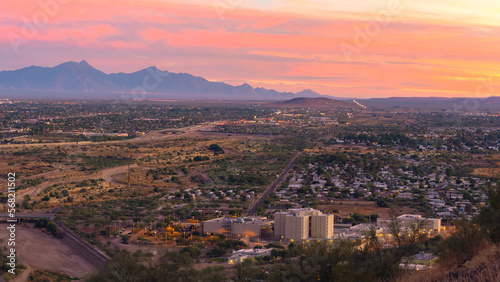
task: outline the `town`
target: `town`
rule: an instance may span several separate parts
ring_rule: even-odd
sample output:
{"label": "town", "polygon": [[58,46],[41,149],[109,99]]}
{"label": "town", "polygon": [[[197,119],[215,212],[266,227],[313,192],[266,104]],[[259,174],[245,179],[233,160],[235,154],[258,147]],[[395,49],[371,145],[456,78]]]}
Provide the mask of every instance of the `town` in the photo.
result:
{"label": "town", "polygon": [[498,117],[491,113],[480,115],[465,115],[459,112],[422,111],[418,112],[362,107],[355,103],[345,108],[325,109],[318,105],[283,105],[274,103],[236,104],[231,106],[138,103],[132,106],[102,101],[75,102],[13,101],[0,105],[3,121],[0,151],[9,171],[15,171],[18,179],[17,212],[24,217],[23,225],[36,227],[45,232],[49,238],[72,238],[85,246],[79,250],[82,256],[97,256],[96,261],[109,260],[117,256],[117,250],[140,251],[156,256],[166,249],[197,262],[193,270],[202,273],[206,267],[215,267],[210,275],[226,277],[242,263],[249,270],[248,277],[271,279],[288,262],[323,244],[334,250],[346,242],[353,245],[351,251],[378,246],[389,251],[409,247],[397,262],[400,268],[410,270],[432,268],[438,259],[437,245],[459,230],[456,221],[474,222],[490,204],[490,192],[497,189],[500,136]]}

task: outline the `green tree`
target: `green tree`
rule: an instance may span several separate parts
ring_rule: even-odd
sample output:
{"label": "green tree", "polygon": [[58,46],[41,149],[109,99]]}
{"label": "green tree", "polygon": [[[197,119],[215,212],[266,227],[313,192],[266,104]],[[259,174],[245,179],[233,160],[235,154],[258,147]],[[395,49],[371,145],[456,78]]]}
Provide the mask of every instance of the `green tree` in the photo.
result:
{"label": "green tree", "polygon": [[189,246],[184,248],[179,252],[182,253],[187,253],[191,258],[195,258],[200,256],[201,255],[201,251],[198,247],[194,246]]}

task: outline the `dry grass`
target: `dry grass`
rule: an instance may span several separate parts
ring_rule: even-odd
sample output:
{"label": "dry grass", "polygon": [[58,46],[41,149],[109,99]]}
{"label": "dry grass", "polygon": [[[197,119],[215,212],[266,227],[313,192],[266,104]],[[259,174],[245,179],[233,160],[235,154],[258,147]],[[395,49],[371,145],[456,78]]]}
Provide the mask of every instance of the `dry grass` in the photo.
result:
{"label": "dry grass", "polygon": [[[487,177],[499,177],[500,174],[498,166],[494,168],[478,168],[474,170],[473,174],[476,175]],[[499,165],[500,167],[500,163],[496,163]]]}
{"label": "dry grass", "polygon": [[500,174],[500,155],[499,153],[495,153],[485,157],[483,161],[478,163],[483,166],[474,170],[473,174],[488,177],[498,177]]}
{"label": "dry grass", "polygon": [[470,260],[461,265],[456,266],[449,268],[442,266],[412,273],[398,280],[401,282],[420,282],[449,281],[468,282],[479,281],[483,282],[494,281],[500,281],[500,247],[497,245],[492,245],[481,252]]}
{"label": "dry grass", "polygon": [[363,215],[378,214],[382,218],[390,218],[392,215],[397,216],[408,213],[415,214],[415,213],[420,214],[417,210],[407,207],[383,208],[377,206],[376,202],[372,201],[358,200],[350,200],[345,199],[341,200],[332,200],[327,203],[318,204],[318,208],[327,212],[331,212],[334,208],[335,209],[339,210],[341,216],[346,216],[352,213],[359,213]]}

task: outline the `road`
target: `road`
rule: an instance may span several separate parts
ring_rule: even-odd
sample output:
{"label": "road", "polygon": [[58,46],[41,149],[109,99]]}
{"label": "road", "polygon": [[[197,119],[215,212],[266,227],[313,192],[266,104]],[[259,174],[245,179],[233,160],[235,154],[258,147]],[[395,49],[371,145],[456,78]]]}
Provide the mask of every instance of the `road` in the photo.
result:
{"label": "road", "polygon": [[[35,197],[41,191],[46,188],[55,184],[59,184],[75,182],[92,179],[103,179],[107,182],[111,183],[115,183],[112,178],[112,175],[128,172],[128,165],[123,165],[125,166],[120,166],[111,168],[107,168],[102,170],[98,173],[90,175],[82,176],[74,178],[64,179],[49,181],[43,183],[39,185],[31,187],[25,190],[20,191],[17,193],[19,198],[21,198],[29,194],[31,198]],[[133,168],[138,167],[138,164],[133,164],[129,167]]]}
{"label": "road", "polygon": [[[224,121],[219,121],[206,124],[200,124],[182,128],[164,129],[150,132],[142,136],[130,139],[110,141],[94,142],[89,141],[71,142],[47,143],[20,144],[10,144],[0,145],[0,148],[25,147],[62,146],[77,145],[91,145],[114,144],[118,144],[135,143],[148,141],[153,140],[158,140],[175,137],[180,137],[195,131],[206,131],[212,128],[216,124],[223,122]],[[180,133],[172,134],[163,134],[167,131],[175,131]]]}
{"label": "road", "polygon": [[249,216],[253,216],[255,213],[258,206],[262,204],[267,197],[274,191],[279,183],[283,181],[284,178],[289,171],[293,166],[296,160],[301,154],[301,152],[298,152],[292,159],[281,174],[279,176],[261,195],[259,199],[249,208],[246,215]]}
{"label": "road", "polygon": [[[89,142],[91,141],[80,142],[44,143],[0,145],[0,148],[19,147],[37,147],[46,145],[51,146],[85,145],[114,144],[137,142],[143,142],[151,140],[157,140],[183,136],[196,131],[204,131],[211,128],[216,124],[221,122],[213,122],[206,124],[201,124],[179,129],[167,129],[154,131],[142,136],[136,138],[124,140],[99,142]],[[102,178],[109,183],[115,183],[112,179],[112,175],[126,172],[128,169],[128,165],[103,170],[97,174],[68,179],[49,181],[22,191],[19,191],[18,196],[21,198],[26,195],[30,195],[32,198],[39,194],[44,189],[55,184],[75,182],[91,179],[98,179]],[[38,177],[58,172],[60,170],[55,170],[41,174],[35,176]],[[163,132],[173,130],[181,133],[171,134],[163,134]],[[130,167],[138,167],[135,164]]]}
{"label": "road", "polygon": [[[213,122],[206,124],[201,124],[179,129],[167,129],[154,131],[142,136],[133,139],[113,141],[97,142],[92,142],[88,141],[82,142],[45,143],[0,145],[0,148],[19,147],[26,147],[53,146],[84,145],[115,144],[137,142],[143,142],[151,140],[157,140],[175,137],[179,137],[197,131],[203,131],[209,129],[219,122]],[[96,174],[74,178],[49,181],[43,183],[25,190],[19,191],[18,197],[21,198],[28,194],[32,198],[39,194],[44,189],[52,185],[65,183],[76,182],[91,179],[98,179],[102,178],[109,183],[117,183],[112,180],[112,175],[128,172],[128,165],[116,167],[105,169]],[[29,177],[30,178],[45,176],[55,173],[60,172],[60,169],[51,171]],[[174,130],[181,133],[171,134],[163,134],[164,131]],[[138,167],[134,163],[131,167]],[[2,185],[0,188],[5,188]]]}
{"label": "road", "polygon": [[[56,242],[60,244],[59,248],[69,248],[63,257],[75,256],[79,263],[83,264],[87,267],[75,267],[89,270],[101,267],[109,258],[104,254],[61,225],[60,226],[66,236],[61,240]],[[142,136],[133,139],[103,142],[78,142],[50,143],[24,144],[0,145],[0,148],[19,147],[61,146],[76,145],[123,144],[121,143],[142,142],[183,136],[199,130],[208,130],[216,123],[208,123],[210,124],[196,125],[181,129],[174,130],[181,133],[171,134],[164,134],[166,130],[154,131]],[[98,179],[102,178],[109,183],[114,182],[112,175],[124,173],[130,168],[127,165],[117,167],[104,169],[97,173],[68,179],[57,179],[51,180],[25,190],[18,192],[18,197],[22,197],[29,194],[33,199],[40,191],[50,186],[56,184],[74,182],[91,179]],[[18,219],[27,218],[54,217],[55,211],[49,214],[41,213],[19,213],[15,215]],[[29,177],[31,178],[45,176],[59,172],[59,169]],[[9,214],[1,213],[0,218],[4,219],[9,218]],[[67,261],[65,267],[75,269],[74,265],[70,267]],[[63,269],[56,269],[67,274],[67,269]],[[30,254],[29,250],[24,250],[22,254]],[[24,276],[28,275],[30,271],[26,270]],[[24,281],[26,277],[22,277],[19,281]],[[57,262],[58,267],[64,264]],[[138,167],[135,163],[130,167]],[[78,272],[75,276],[82,277]],[[47,246],[46,243],[41,246]],[[59,259],[61,254],[58,254]],[[48,238],[50,240],[55,238]],[[51,246],[54,244],[47,244]]]}

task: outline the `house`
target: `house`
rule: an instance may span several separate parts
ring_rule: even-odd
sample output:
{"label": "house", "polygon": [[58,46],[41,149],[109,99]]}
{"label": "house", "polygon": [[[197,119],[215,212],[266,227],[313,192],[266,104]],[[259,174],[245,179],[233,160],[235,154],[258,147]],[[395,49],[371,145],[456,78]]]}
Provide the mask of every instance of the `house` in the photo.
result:
{"label": "house", "polygon": [[407,260],[407,263],[412,264],[428,266],[430,266],[434,265],[438,258],[435,254],[421,252],[411,257]]}

